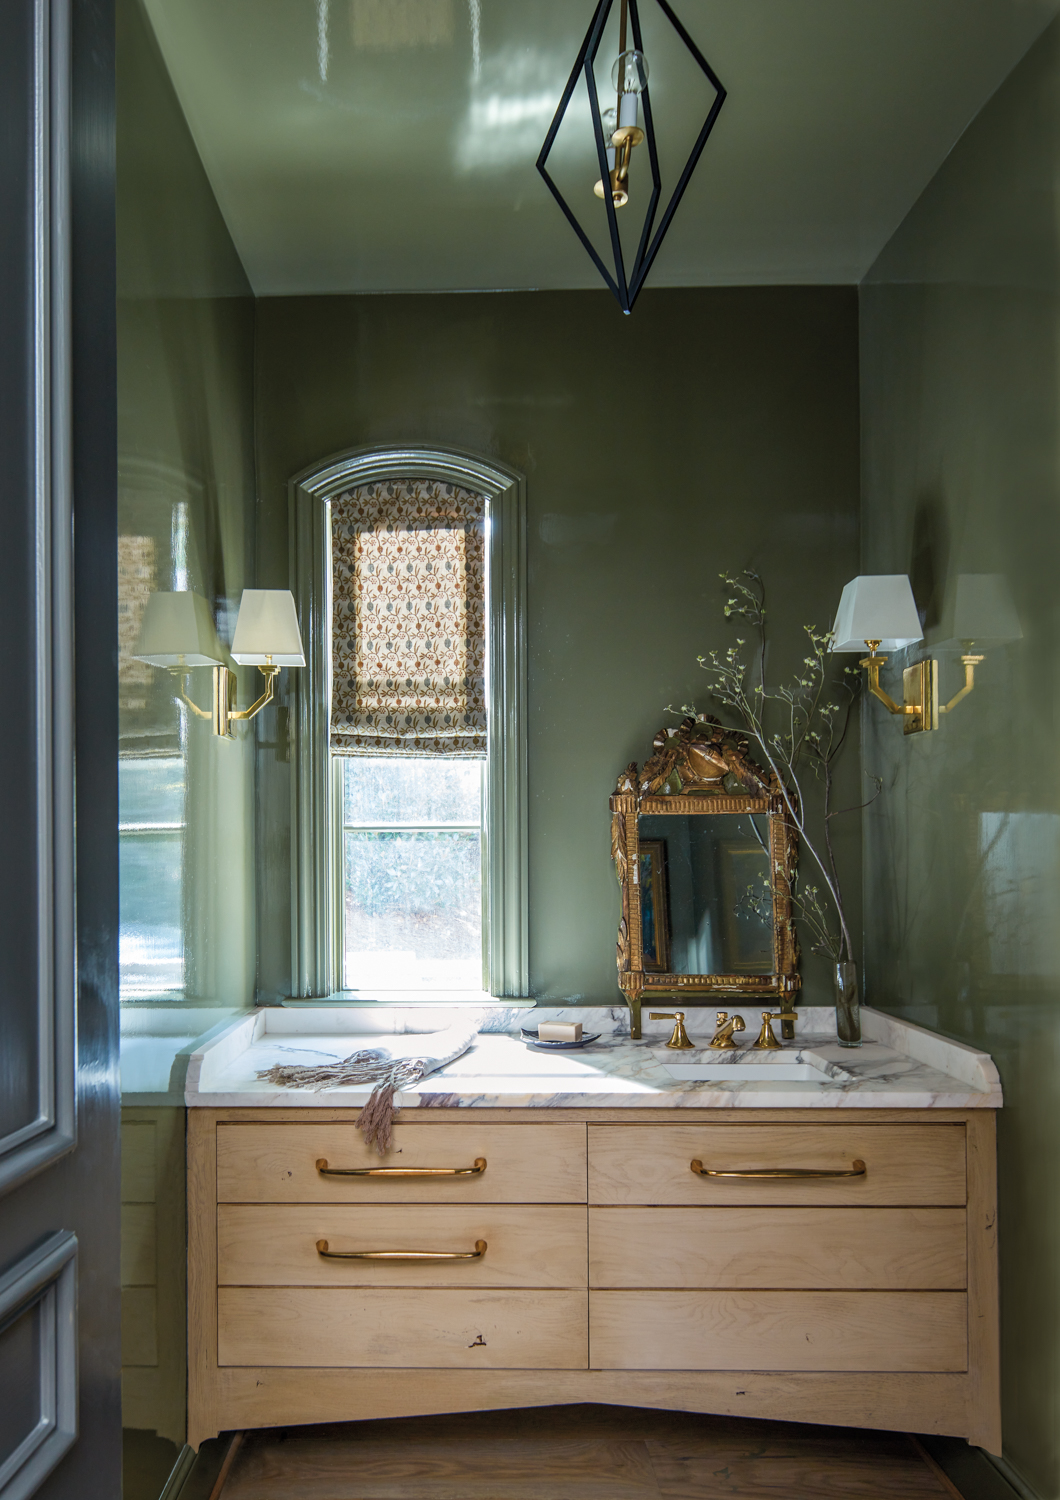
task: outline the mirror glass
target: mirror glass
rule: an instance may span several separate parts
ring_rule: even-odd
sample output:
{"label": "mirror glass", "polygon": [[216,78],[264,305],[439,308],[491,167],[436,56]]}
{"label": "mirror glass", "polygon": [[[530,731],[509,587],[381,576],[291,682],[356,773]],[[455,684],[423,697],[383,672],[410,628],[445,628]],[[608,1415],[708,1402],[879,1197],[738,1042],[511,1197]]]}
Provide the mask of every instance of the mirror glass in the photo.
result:
{"label": "mirror glass", "polygon": [[638,819],[643,963],[644,971],[678,974],[770,974],[774,971],[773,928],[774,915],[769,863],[769,819],[767,813],[713,814],[645,814]]}

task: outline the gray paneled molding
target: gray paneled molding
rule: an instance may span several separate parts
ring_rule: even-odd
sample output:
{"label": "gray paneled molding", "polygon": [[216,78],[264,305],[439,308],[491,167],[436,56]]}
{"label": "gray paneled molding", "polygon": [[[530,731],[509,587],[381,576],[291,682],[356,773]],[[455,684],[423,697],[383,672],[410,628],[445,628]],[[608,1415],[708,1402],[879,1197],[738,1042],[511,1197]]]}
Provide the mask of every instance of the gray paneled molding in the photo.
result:
{"label": "gray paneled molding", "polygon": [[331,576],[330,557],[330,500],[354,486],[395,478],[422,477],[467,488],[487,497],[487,539],[489,743],[486,828],[487,908],[490,994],[522,998],[528,985],[527,888],[526,677],[525,595],[526,591],[525,479],[508,466],[466,451],[411,445],[354,449],[333,456],[295,476],[290,483],[291,587],[296,599],[307,660],[306,670],[291,673],[295,728],[292,738],[292,993],[297,998],[324,997],[337,992],[342,975],[341,932],[342,866],[337,814],[339,792],[329,757]]}
{"label": "gray paneled molding", "polygon": [[[78,1369],[76,1271],[77,1239],[71,1232],[57,1232],[0,1278],[0,1328],[9,1327],[16,1319],[37,1309],[39,1342],[38,1393],[36,1419],[27,1432],[16,1436],[16,1445],[9,1452],[0,1452],[0,1500],[23,1500],[33,1494],[77,1438],[77,1373]],[[25,1382],[26,1370],[20,1369],[4,1374],[3,1385],[10,1379]]]}
{"label": "gray paneled molding", "polygon": [[0,1139],[0,1192],[7,1191],[71,1148],[75,1140],[75,996],[74,989],[72,525],[70,464],[69,129],[70,57],[67,0],[33,0],[33,87],[36,130],[27,232],[33,247],[34,294],[25,315],[32,320],[34,362],[33,399],[33,558],[26,561],[35,578],[36,690],[37,715],[34,730],[37,789],[35,808],[21,810],[34,818],[37,855],[36,934],[24,934],[37,948],[37,992],[5,998],[5,1005],[30,1004],[35,1012],[34,1104],[24,1119]]}

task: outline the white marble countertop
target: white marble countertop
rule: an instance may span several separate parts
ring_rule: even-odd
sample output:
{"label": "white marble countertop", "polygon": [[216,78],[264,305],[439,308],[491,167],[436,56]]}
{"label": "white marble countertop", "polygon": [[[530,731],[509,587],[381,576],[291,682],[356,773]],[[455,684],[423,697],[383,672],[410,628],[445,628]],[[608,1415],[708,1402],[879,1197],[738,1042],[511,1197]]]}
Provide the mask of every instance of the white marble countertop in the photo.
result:
{"label": "white marble countertop", "polygon": [[[989,1055],[867,1007],[862,1009],[863,1046],[855,1049],[838,1046],[832,1008],[800,1008],[795,1040],[770,1053],[751,1048],[760,1024],[761,1007],[737,1007],[747,1024],[736,1051],[705,1050],[713,1031],[713,1008],[689,1009],[686,1023],[696,1051],[667,1050],[670,1023],[644,1020],[644,1040],[630,1039],[628,1013],[622,1007],[512,1009],[500,1003],[479,1012],[479,1034],[469,1051],[394,1099],[401,1108],[431,1107],[544,1108],[998,1108],[1003,1103],[998,1073]],[[185,1097],[188,1107],[359,1107],[369,1096],[370,1086],[294,1089],[259,1080],[257,1073],[277,1063],[304,1065],[340,1060],[357,1050],[470,1019],[467,1010],[311,1007],[264,1008],[239,1018],[215,1034],[189,1057]],[[601,1032],[599,1040],[578,1051],[545,1053],[524,1046],[518,1029],[551,1019],[580,1020],[586,1032]],[[673,1076],[667,1069],[703,1063],[731,1069],[732,1080],[695,1080]],[[763,1069],[810,1072],[810,1079],[772,1079]]]}

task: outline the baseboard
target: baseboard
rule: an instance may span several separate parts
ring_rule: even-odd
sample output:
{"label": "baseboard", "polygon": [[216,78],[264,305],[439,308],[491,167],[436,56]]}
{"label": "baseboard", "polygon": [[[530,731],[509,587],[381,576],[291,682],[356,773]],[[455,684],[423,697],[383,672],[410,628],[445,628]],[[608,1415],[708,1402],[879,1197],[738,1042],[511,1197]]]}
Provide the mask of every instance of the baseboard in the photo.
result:
{"label": "baseboard", "polygon": [[1036,1492],[1025,1482],[1005,1459],[994,1456],[957,1438],[919,1435],[919,1441],[956,1488],[964,1500],[1041,1500]]}
{"label": "baseboard", "polygon": [[1003,1457],[990,1455],[986,1455],[988,1461],[1003,1477],[1020,1500],[1040,1500],[1039,1495]]}
{"label": "baseboard", "polygon": [[228,1433],[216,1439],[204,1441],[197,1452],[189,1444],[184,1446],[158,1500],[207,1500],[212,1495],[233,1435]]}
{"label": "baseboard", "polygon": [[196,1461],[195,1451],[186,1443],[179,1454],[172,1470],[159,1496],[159,1500],[180,1500],[181,1493]]}

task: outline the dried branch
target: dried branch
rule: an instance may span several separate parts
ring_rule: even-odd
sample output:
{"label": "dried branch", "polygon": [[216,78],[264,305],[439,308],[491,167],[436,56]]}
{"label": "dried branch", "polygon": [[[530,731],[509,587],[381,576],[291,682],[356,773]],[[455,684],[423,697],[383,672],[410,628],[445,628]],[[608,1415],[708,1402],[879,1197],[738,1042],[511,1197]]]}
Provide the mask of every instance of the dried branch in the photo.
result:
{"label": "dried branch", "polygon": [[[818,871],[824,888],[801,883],[797,874],[791,897],[812,937],[811,948],[835,959],[854,959],[854,948],[845,913],[842,890],[831,838],[831,819],[853,809],[831,810],[835,764],[845,745],[862,680],[857,668],[845,668],[836,680],[827,661],[832,634],[805,625],[808,652],[794,681],[769,692],[766,686],[767,609],[764,584],[757,573],[748,569],[742,576],[720,575],[730,594],[724,605],[724,617],[747,623],[755,638],[750,650],[754,673],[743,655],[749,641],[741,637],[724,652],[711,651],[697,660],[708,676],[710,696],[739,721],[735,727],[753,739],[778,783],[788,816]],[[823,812],[819,832],[809,827],[805,775],[812,774],[823,786]],[[869,806],[880,794],[883,780],[875,778],[875,795],[860,807]],[[684,705],[679,712],[705,718],[694,705]]]}

